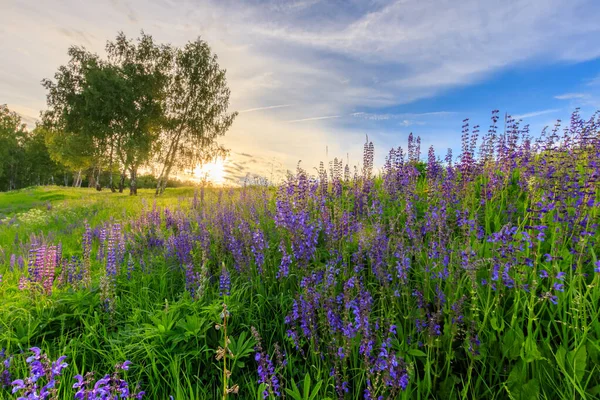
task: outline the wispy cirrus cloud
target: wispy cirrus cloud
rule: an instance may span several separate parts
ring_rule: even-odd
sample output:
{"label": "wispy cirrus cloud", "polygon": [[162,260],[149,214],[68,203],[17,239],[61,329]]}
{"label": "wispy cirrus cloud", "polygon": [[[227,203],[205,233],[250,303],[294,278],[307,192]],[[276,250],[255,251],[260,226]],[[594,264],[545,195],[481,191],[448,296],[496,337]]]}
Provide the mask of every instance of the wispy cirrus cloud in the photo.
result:
{"label": "wispy cirrus cloud", "polygon": [[322,116],[305,118],[285,121],[291,123],[305,122],[312,121],[317,121],[321,120],[330,119],[340,118],[342,116],[338,115],[331,115],[327,116]]}
{"label": "wispy cirrus cloud", "polygon": [[559,95],[553,97],[556,98],[554,99],[563,100],[584,99],[590,97],[590,95],[586,93],[567,93]]}
{"label": "wispy cirrus cloud", "polygon": [[274,109],[291,107],[293,105],[291,104],[282,104],[280,105],[276,105],[260,107],[253,108],[242,110],[239,111],[240,114],[259,111],[270,110]]}
{"label": "wispy cirrus cloud", "polygon": [[548,109],[544,110],[536,111],[532,112],[523,114],[515,115],[512,117],[518,120],[519,119],[524,119],[536,117],[538,116],[550,114],[559,112],[561,110],[557,109]]}
{"label": "wispy cirrus cloud", "polygon": [[381,113],[359,112],[354,112],[349,115],[356,118],[374,121],[403,120],[405,123],[409,121],[409,119],[414,120],[418,119],[422,121],[415,121],[415,124],[424,124],[423,120],[427,119],[444,117],[454,115],[454,112],[446,111],[441,111],[437,112],[415,113]]}

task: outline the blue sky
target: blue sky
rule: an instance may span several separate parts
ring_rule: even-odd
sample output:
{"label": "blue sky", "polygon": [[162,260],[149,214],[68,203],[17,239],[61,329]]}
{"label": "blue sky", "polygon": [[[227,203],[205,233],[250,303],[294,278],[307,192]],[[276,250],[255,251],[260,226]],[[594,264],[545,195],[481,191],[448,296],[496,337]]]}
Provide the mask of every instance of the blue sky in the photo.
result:
{"label": "blue sky", "polygon": [[462,120],[468,117],[473,123],[487,128],[491,110],[496,109],[521,117],[535,133],[558,118],[566,121],[575,106],[587,117],[600,106],[600,2],[595,0],[509,0],[502,2],[479,0],[360,0],[300,0],[238,1],[156,0],[64,1],[0,0],[0,55],[0,102],[21,113],[30,125],[45,106],[45,93],[39,81],[52,76],[57,67],[67,61],[66,49],[75,43],[102,54],[105,41],[114,37],[119,29],[134,37],[143,29],[157,40],[180,45],[199,36],[208,41],[226,69],[232,93],[232,108],[241,113],[223,142],[233,151],[226,164],[229,177],[235,180],[249,172],[279,176],[287,169],[293,169],[299,159],[307,169],[338,156],[359,163],[365,134],[375,142],[377,163],[381,165],[389,147],[404,145],[410,131],[423,138],[423,148],[433,145],[442,157],[448,147],[458,150]]}

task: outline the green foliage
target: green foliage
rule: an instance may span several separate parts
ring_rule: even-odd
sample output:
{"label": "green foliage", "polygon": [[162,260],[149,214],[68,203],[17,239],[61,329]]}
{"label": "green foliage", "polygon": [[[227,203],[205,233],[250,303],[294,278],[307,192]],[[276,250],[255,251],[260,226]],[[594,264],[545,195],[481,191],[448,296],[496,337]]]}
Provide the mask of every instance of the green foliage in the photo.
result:
{"label": "green foliage", "polygon": [[216,139],[224,134],[231,125],[236,114],[227,114],[230,92],[226,85],[225,70],[220,69],[217,59],[206,42],[198,39],[180,48],[155,43],[152,37],[143,32],[136,42],[119,33],[114,41],[107,41],[105,59],[82,48],[74,46],[67,51],[71,61],[58,68],[53,80],[47,79],[42,82],[48,92],[47,97],[48,108],[43,114],[43,122],[47,132],[47,142],[53,159],[75,170],[92,170],[88,174],[91,186],[96,186],[104,169],[109,171],[109,186],[114,187],[113,171],[121,171],[121,177],[129,172],[130,194],[136,194],[138,169],[152,161],[162,166],[157,183],[157,192],[163,193],[173,168],[186,167],[224,153],[225,149],[216,143]]}
{"label": "green foliage", "polygon": [[9,110],[6,106],[2,105],[0,109],[0,190],[12,190],[34,185],[61,183],[68,172],[62,166],[51,159],[45,141],[45,133],[43,129],[38,127],[31,132],[27,131],[19,115]]}
{"label": "green foliage", "polygon": [[300,390],[292,378],[292,389],[286,388],[286,393],[294,400],[313,400],[321,398],[317,396],[322,385],[323,381],[319,381],[313,386],[311,382],[310,374],[306,374],[303,384],[303,389],[301,394]]}
{"label": "green foliage", "polygon": [[[332,342],[323,340],[321,347],[305,342],[294,343],[287,335],[286,315],[290,314],[298,293],[308,294],[302,268],[293,268],[286,279],[275,278],[281,259],[278,247],[284,235],[269,216],[275,205],[271,189],[206,190],[203,203],[193,203],[194,188],[177,188],[156,199],[152,190],[140,190],[139,198],[88,190],[51,187],[29,189],[0,194],[0,213],[5,214],[0,225],[0,299],[0,347],[6,347],[12,355],[37,344],[54,356],[67,354],[70,365],[62,384],[72,383],[73,375],[92,370],[104,372],[125,359],[132,360],[131,380],[142,381],[149,398],[204,399],[223,396],[223,362],[215,358],[219,346],[229,348],[226,370],[231,371],[230,382],[239,385],[239,399],[272,397],[268,384],[257,384],[256,340],[249,332],[254,325],[263,337],[264,352],[274,359],[276,343],[287,356],[287,364],[279,370],[281,390],[287,399],[302,400],[337,398],[330,354],[325,351]],[[491,272],[490,259],[500,244],[479,240],[464,227],[455,226],[448,246],[457,250],[449,261],[449,279],[442,283],[446,302],[430,303],[444,315],[440,335],[431,335],[416,329],[413,287],[420,287],[424,297],[436,299],[437,284],[423,267],[432,265],[427,245],[412,258],[406,284],[393,288],[380,284],[367,259],[361,277],[374,295],[370,310],[380,323],[393,322],[398,330],[389,346],[405,360],[411,380],[406,391],[395,393],[397,399],[552,399],[595,398],[600,395],[599,370],[600,360],[600,294],[598,290],[600,275],[569,252],[561,228],[551,213],[541,222],[548,225],[549,238],[529,250],[536,267],[520,265],[515,268],[530,292],[477,284]],[[136,258],[130,279],[124,262],[116,279],[115,314],[102,312],[99,281],[105,270],[104,261],[92,258],[93,279],[89,290],[57,285],[51,296],[16,289],[21,271],[9,271],[10,254],[26,254],[28,237],[33,234],[54,243],[61,242],[65,256],[80,255],[85,219],[95,228],[112,219],[128,224],[155,205],[190,214],[190,224],[197,224],[199,216],[212,211],[222,213],[237,209],[243,198],[251,204],[241,212],[254,216],[250,230],[260,227],[267,233],[266,272],[232,276],[231,296],[219,296],[219,273],[223,263],[234,272],[234,261],[224,242],[209,240],[210,256],[195,248],[193,261],[198,266],[205,263],[210,279],[205,292],[197,299],[185,291],[185,274],[172,256],[142,248],[146,270]],[[515,182],[484,205],[479,205],[479,187],[460,201],[476,206],[468,210],[489,235],[512,221],[518,226],[527,225],[532,200],[525,199]],[[358,336],[346,352],[347,367],[335,372],[351,383],[346,398],[362,398],[367,376],[356,348],[361,344]],[[359,236],[344,239],[335,244],[349,272],[357,265],[352,257],[362,240],[370,240],[376,233],[369,219]],[[555,305],[539,294],[552,290],[538,277],[541,269],[572,272]],[[381,195],[382,219],[404,226],[405,201]],[[327,277],[329,253],[319,236],[316,256],[308,268]],[[338,218],[356,199],[349,189],[339,202],[324,206]],[[227,342],[215,325],[220,324],[223,301],[232,315],[227,324]],[[424,219],[427,195],[424,185],[418,187],[415,208]],[[454,304],[462,304],[463,315],[478,324],[459,326],[454,322]],[[475,252],[468,275],[462,265],[464,248]],[[591,261],[597,262],[598,246],[590,241],[584,244]],[[178,227],[156,229],[159,239],[177,232]],[[22,359],[15,360],[14,374],[26,370]],[[523,210],[518,219],[511,220],[507,208]],[[325,306],[314,315],[319,320],[327,318]],[[470,348],[473,333],[478,336],[477,352]],[[129,226],[131,236],[147,234]],[[382,190],[382,180],[374,180],[374,190]],[[205,227],[210,234],[220,228],[215,224]],[[323,289],[325,279],[308,289]],[[544,254],[555,254],[553,261],[545,261]],[[591,220],[597,220],[597,210],[591,210]]]}

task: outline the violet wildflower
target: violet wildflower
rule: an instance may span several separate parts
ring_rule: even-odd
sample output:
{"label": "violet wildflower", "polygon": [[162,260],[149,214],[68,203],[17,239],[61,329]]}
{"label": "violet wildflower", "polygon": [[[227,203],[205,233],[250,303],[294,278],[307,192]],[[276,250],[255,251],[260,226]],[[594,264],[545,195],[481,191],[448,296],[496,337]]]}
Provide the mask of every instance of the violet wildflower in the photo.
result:
{"label": "violet wildflower", "polygon": [[292,262],[291,256],[287,253],[287,249],[285,243],[282,241],[280,244],[279,249],[282,255],[282,257],[280,265],[279,270],[276,276],[279,279],[283,277],[287,277],[289,273],[289,268]]}
{"label": "violet wildflower", "polygon": [[251,249],[254,256],[256,266],[259,274],[262,275],[263,271],[263,267],[265,262],[265,256],[264,251],[269,247],[265,241],[263,230],[257,229],[252,233],[252,240]]}
{"label": "violet wildflower", "polygon": [[[50,361],[46,354],[42,354],[40,348],[34,347],[30,349],[34,354],[26,360],[30,367],[30,376],[24,379],[18,379],[10,383],[13,386],[12,393],[22,392],[19,398],[26,399],[35,399],[44,400],[56,394],[56,390],[57,378],[61,375],[63,370],[69,365],[64,362],[67,356],[62,356],[54,362]],[[47,383],[40,387],[42,380]]]}
{"label": "violet wildflower", "polygon": [[564,290],[564,285],[563,283],[555,282],[553,285],[554,290],[561,292],[565,291]]}
{"label": "violet wildflower", "polygon": [[228,271],[224,263],[222,265],[221,273],[219,281],[219,284],[220,296],[229,296],[230,294],[231,285],[230,276]]}

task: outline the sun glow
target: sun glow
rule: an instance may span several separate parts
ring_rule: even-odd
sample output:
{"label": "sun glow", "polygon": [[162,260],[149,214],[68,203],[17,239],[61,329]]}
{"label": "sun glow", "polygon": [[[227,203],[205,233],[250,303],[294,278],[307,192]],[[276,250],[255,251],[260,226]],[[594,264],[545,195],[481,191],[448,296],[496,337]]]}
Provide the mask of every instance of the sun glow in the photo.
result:
{"label": "sun glow", "polygon": [[194,178],[200,181],[205,181],[210,182],[214,184],[220,185],[224,184],[225,180],[225,170],[224,172],[225,159],[219,158],[211,162],[202,164],[197,164],[193,171]]}

